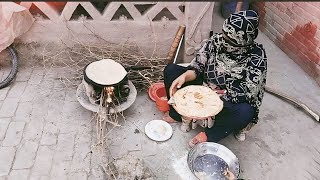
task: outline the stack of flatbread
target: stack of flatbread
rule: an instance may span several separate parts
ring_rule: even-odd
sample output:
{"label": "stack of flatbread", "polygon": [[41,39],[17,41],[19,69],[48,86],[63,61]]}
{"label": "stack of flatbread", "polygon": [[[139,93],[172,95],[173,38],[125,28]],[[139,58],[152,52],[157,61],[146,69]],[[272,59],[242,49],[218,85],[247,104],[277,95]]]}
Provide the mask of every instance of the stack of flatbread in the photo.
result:
{"label": "stack of flatbread", "polygon": [[85,75],[92,81],[100,85],[113,85],[118,83],[123,80],[126,76],[127,72],[123,66],[119,63],[111,59],[104,59],[90,63],[86,68],[85,71]]}
{"label": "stack of flatbread", "polygon": [[191,85],[189,86],[188,86],[178,90],[173,96],[174,100],[174,104],[173,106],[180,115],[192,118],[205,118],[209,117],[214,116],[220,112],[222,110],[223,106],[223,102],[220,98],[218,94],[210,88],[208,87],[196,85]]}

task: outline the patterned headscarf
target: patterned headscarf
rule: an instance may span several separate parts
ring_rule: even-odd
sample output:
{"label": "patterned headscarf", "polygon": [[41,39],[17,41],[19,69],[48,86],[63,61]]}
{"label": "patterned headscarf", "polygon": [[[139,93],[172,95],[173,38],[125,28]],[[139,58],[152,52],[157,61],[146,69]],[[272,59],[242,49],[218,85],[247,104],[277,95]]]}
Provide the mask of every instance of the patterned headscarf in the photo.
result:
{"label": "patterned headscarf", "polygon": [[248,11],[240,11],[236,13],[231,14],[224,22],[222,31],[225,39],[227,42],[234,46],[239,47],[247,46],[253,44],[254,41],[258,35],[258,26],[259,22],[258,19],[259,19],[258,15],[255,11],[251,10],[246,10]]}

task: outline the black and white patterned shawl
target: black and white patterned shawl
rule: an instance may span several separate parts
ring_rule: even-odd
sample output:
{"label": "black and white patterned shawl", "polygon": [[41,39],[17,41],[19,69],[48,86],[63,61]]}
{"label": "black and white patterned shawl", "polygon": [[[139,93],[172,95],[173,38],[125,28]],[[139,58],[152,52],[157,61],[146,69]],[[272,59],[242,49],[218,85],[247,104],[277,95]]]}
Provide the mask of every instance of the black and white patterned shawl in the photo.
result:
{"label": "black and white patterned shawl", "polygon": [[253,11],[248,16],[248,11],[242,11],[232,15],[225,21],[223,28],[223,33],[214,34],[211,38],[207,40],[190,64],[189,69],[194,69],[198,77],[203,75],[204,83],[210,87],[215,88],[216,86],[221,89],[225,89],[227,92],[222,98],[227,101],[230,101],[234,103],[248,103],[256,109],[256,113],[253,122],[257,122],[259,110],[264,93],[264,87],[266,83],[267,65],[267,59],[265,51],[262,45],[253,41],[257,36],[258,18],[257,14]]}

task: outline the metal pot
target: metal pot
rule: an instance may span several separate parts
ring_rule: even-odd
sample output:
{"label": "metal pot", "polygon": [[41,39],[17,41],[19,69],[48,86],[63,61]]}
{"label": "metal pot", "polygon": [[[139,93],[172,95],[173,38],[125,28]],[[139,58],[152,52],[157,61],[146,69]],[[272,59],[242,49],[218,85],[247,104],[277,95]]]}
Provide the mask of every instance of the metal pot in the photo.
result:
{"label": "metal pot", "polygon": [[114,87],[114,96],[119,100],[115,102],[117,103],[121,103],[126,101],[128,96],[129,96],[130,90],[128,82],[128,78],[127,75],[119,82],[115,84],[111,84],[105,85],[99,84],[95,82],[89,78],[88,77],[86,73],[86,68],[87,68],[89,64],[84,68],[83,72],[84,78],[84,79],[87,83],[93,86],[96,96],[97,101],[95,102],[99,103],[99,100],[102,92],[105,87]]}

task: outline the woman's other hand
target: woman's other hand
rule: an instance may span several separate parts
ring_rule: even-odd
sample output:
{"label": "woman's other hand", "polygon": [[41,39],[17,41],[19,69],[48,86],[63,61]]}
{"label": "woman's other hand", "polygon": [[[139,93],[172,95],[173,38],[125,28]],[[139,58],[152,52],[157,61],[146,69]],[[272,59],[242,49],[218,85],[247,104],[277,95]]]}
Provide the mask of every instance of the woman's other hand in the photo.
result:
{"label": "woman's other hand", "polygon": [[220,96],[222,96],[226,94],[226,90],[214,89],[215,92]]}
{"label": "woman's other hand", "polygon": [[223,174],[226,178],[228,180],[236,180],[236,178],[234,174],[228,169],[224,171]]}

